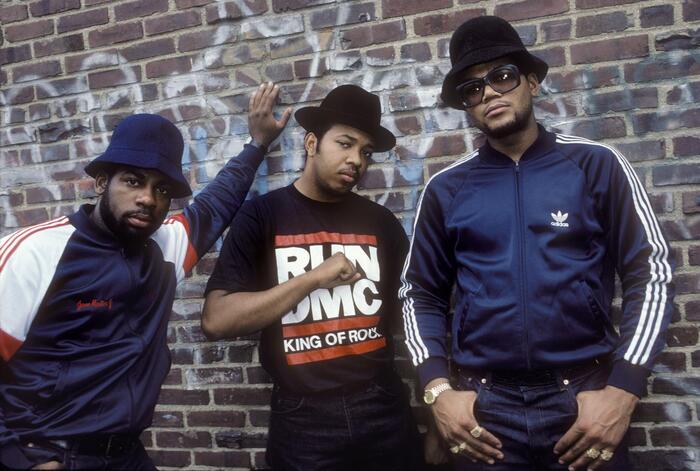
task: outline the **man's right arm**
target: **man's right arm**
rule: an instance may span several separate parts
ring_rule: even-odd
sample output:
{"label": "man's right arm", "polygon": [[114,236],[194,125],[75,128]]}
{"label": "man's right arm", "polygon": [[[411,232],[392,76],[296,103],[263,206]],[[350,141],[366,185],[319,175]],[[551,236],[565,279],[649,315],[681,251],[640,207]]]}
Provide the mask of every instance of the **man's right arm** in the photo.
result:
{"label": "man's right arm", "polygon": [[349,260],[341,253],[336,253],[313,270],[292,278],[285,282],[263,291],[253,292],[230,292],[218,289],[210,291],[206,296],[202,318],[202,329],[208,337],[214,339],[227,338],[245,335],[258,331],[277,321],[296,306],[302,299],[315,289],[322,288],[329,289],[344,284],[348,284],[358,280],[361,276]]}

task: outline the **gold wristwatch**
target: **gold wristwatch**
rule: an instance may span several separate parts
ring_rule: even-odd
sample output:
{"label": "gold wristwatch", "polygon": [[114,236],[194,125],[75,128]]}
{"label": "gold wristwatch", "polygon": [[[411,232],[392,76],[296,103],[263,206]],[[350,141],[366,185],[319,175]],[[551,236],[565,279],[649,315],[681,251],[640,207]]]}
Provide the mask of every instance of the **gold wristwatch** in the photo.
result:
{"label": "gold wristwatch", "polygon": [[434,403],[440,394],[448,390],[452,389],[452,388],[449,382],[444,382],[446,383],[441,383],[431,388],[425,390],[424,393],[423,399],[426,404],[430,405]]}

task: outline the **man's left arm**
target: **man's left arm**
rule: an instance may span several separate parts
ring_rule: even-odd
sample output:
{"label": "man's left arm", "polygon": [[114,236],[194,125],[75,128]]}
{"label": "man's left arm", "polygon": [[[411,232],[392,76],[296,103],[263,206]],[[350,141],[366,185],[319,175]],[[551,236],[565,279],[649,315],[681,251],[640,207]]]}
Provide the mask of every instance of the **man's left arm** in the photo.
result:
{"label": "man's left arm", "polygon": [[[653,364],[665,343],[665,332],[672,314],[673,287],[672,282],[672,263],[670,251],[643,185],[626,159],[618,152],[610,149],[608,156],[598,156],[596,170],[587,172],[592,183],[594,198],[598,199],[604,225],[609,235],[608,245],[622,283],[622,319],[620,325],[620,338],[614,353],[612,370],[605,388],[597,391],[586,391],[578,394],[579,414],[577,421],[555,446],[555,452],[561,454],[561,460],[577,469],[587,466],[593,470],[602,466],[626,433],[636,404],[646,391],[646,383]],[[594,458],[595,452],[585,453],[591,449],[606,452],[602,458]]]}
{"label": "man's left arm", "polygon": [[280,134],[291,116],[291,108],[287,108],[280,119],[276,120],[273,113],[273,108],[279,93],[279,87],[271,83],[263,83],[251,96],[249,105],[248,124],[253,143],[247,144],[238,156],[229,160],[211,183],[194,197],[193,203],[185,208],[181,214],[168,218],[153,237],[161,247],[167,259],[175,263],[178,282],[186,274],[209,249],[228,226],[244,201],[268,147]]}

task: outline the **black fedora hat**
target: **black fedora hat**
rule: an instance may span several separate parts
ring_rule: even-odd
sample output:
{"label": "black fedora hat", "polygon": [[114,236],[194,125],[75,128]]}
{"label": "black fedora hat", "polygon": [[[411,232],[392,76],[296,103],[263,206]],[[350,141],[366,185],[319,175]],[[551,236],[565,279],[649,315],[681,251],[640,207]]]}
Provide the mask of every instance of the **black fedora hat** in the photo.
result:
{"label": "black fedora hat", "polygon": [[520,65],[526,67],[527,72],[534,72],[540,82],[545,78],[549,66],[542,60],[528,52],[517,32],[506,20],[495,16],[481,16],[465,21],[453,34],[450,41],[449,51],[452,67],[444,79],[441,93],[442,101],[449,106],[458,109],[465,109],[456,91],[458,75],[471,66],[491,61],[506,56],[511,56]]}
{"label": "black fedora hat", "polygon": [[330,91],[318,107],[305,107],[295,111],[295,117],[298,123],[305,129],[312,132],[327,124],[344,124],[365,132],[371,136],[374,141],[374,149],[378,152],[388,151],[395,146],[396,140],[394,135],[380,124],[381,108],[379,97],[355,85],[341,85]]}
{"label": "black fedora hat", "polygon": [[161,116],[152,114],[136,114],[127,117],[120,122],[114,131],[107,150],[100,156],[91,161],[84,169],[87,174],[94,177],[107,165],[126,165],[139,168],[157,170],[169,178],[173,186],[171,195],[177,198],[191,195],[192,191],[182,172],[181,163],[184,146],[182,135],[175,125]]}

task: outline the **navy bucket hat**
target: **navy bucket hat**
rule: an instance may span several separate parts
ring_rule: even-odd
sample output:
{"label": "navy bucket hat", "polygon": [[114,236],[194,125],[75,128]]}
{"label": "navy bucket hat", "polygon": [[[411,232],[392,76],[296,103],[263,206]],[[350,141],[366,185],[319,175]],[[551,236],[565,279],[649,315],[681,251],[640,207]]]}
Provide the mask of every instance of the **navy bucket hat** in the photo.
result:
{"label": "navy bucket hat", "polygon": [[480,16],[466,21],[455,31],[450,40],[449,53],[452,67],[443,81],[441,96],[443,102],[452,108],[465,109],[456,90],[460,73],[472,66],[492,61],[505,56],[512,57],[516,65],[525,66],[527,72],[534,72],[541,83],[548,71],[548,65],[541,59],[528,52],[516,30],[504,19],[494,16]]}
{"label": "navy bucket hat", "polygon": [[182,135],[175,125],[161,116],[152,114],[136,114],[127,117],[119,123],[114,131],[107,150],[100,156],[91,161],[84,169],[87,174],[94,177],[107,165],[125,165],[134,167],[159,171],[171,180],[172,187],[172,196],[176,198],[188,196],[192,194],[191,188],[183,174],[181,165],[184,146]]}

